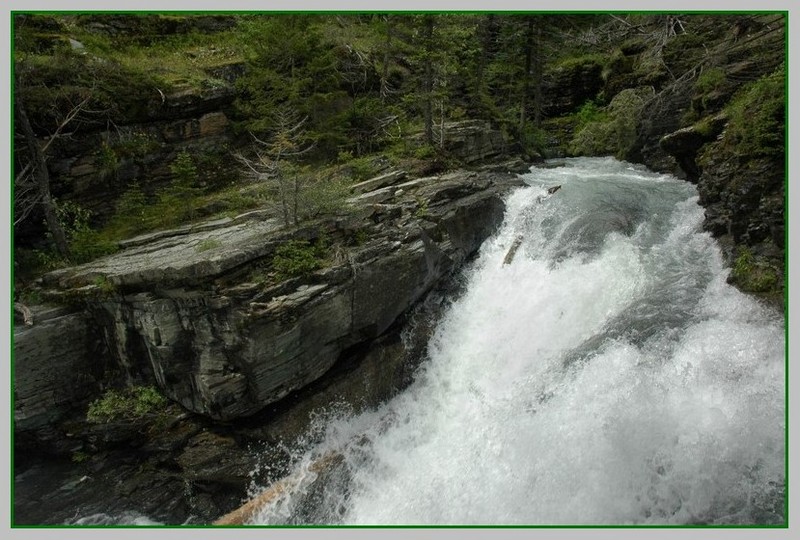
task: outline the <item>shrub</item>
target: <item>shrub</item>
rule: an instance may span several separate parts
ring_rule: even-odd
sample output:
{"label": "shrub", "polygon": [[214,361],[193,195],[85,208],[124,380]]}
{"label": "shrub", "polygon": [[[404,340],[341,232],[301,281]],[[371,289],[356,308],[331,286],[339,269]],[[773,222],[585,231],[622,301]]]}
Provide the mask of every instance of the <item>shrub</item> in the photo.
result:
{"label": "shrub", "polygon": [[[63,228],[69,245],[70,253],[69,262],[76,264],[81,264],[102,256],[116,252],[118,248],[117,244],[107,239],[97,231],[91,228],[89,224],[92,213],[74,202],[68,201],[56,201],[56,214]],[[53,268],[53,261],[42,261],[45,268]]]}
{"label": "shrub", "polygon": [[96,424],[118,421],[134,421],[149,417],[157,417],[162,414],[168,403],[165,397],[161,395],[155,387],[149,386],[141,386],[127,389],[123,391],[109,390],[100,398],[90,403],[87,412],[87,421]]}
{"label": "shrub", "polygon": [[276,279],[280,281],[291,278],[308,275],[322,266],[322,259],[321,255],[324,250],[322,243],[318,242],[316,246],[312,245],[307,240],[290,240],[277,248],[273,259],[272,264]]}
{"label": "shrub", "polygon": [[581,129],[577,131],[569,146],[570,152],[575,155],[614,155],[623,158],[636,139],[636,128],[640,114],[645,104],[654,94],[653,88],[643,88],[627,89],[618,93],[601,114],[592,111],[590,106],[584,114],[585,118],[596,118],[590,121]]}

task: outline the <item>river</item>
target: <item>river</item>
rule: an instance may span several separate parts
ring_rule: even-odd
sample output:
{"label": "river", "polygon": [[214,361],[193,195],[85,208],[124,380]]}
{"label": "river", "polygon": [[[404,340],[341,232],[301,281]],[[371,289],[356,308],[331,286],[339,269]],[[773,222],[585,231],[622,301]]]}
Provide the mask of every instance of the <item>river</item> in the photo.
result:
{"label": "river", "polygon": [[[428,357],[411,387],[375,411],[328,420],[323,441],[297,455],[301,482],[262,510],[252,522],[262,524],[342,523],[360,525],[492,524],[496,525],[659,524],[771,524],[783,522],[785,487],[785,338],[783,316],[726,284],[727,273],[717,242],[701,230],[703,212],[692,184],[609,158],[567,159],[563,167],[534,169],[524,177],[528,185],[509,196],[503,228],[482,246],[479,257],[465,273],[466,291],[452,303],[429,345]],[[325,472],[310,472],[308,463],[333,454],[336,465]],[[510,264],[502,264],[516,239],[523,239]],[[550,195],[547,189],[558,184],[562,188]]]}

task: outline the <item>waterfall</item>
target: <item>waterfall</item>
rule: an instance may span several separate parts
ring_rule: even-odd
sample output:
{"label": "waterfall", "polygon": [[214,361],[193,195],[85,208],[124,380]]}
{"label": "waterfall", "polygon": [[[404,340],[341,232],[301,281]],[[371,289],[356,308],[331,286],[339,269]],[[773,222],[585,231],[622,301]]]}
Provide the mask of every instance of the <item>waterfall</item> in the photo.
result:
{"label": "waterfall", "polygon": [[[509,195],[503,228],[483,245],[476,261],[465,271],[466,291],[450,305],[428,346],[428,356],[409,388],[376,410],[327,421],[322,442],[306,450],[297,462],[306,465],[323,456],[337,456],[324,472],[299,465],[296,487],[276,498],[253,519],[256,524],[340,523],[361,525],[490,524],[556,525],[573,524],[782,524],[785,493],[785,396],[784,323],[782,315],[729,286],[719,246],[702,228],[703,212],[692,184],[609,158],[567,159],[563,167],[534,169],[523,177],[528,185]],[[513,243],[523,238],[510,264],[502,264]],[[551,195],[547,188],[563,186]]]}

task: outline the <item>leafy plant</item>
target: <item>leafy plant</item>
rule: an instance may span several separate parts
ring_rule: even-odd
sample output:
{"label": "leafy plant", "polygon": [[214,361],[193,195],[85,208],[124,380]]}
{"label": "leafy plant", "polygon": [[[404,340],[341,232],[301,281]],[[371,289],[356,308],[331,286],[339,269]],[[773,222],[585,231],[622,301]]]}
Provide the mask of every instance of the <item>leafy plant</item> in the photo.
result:
{"label": "leafy plant", "polygon": [[76,451],[71,454],[71,461],[77,464],[85,462],[90,459],[90,455],[85,452],[81,451]]}
{"label": "leafy plant", "polygon": [[97,164],[99,169],[100,175],[104,177],[109,176],[115,173],[119,166],[119,158],[115,150],[104,141],[97,152]]}
{"label": "leafy plant", "polygon": [[96,277],[93,283],[101,290],[101,292],[107,295],[113,294],[116,290],[115,285],[104,275]]}
{"label": "leafy plant", "polygon": [[[80,264],[117,251],[118,245],[102,236],[98,231],[91,228],[90,223],[92,212],[71,201],[57,201],[56,208],[56,214],[63,228],[70,247],[70,262]],[[51,269],[62,264],[59,258],[51,254],[43,254],[43,267]]]}
{"label": "leafy plant", "polygon": [[294,277],[305,276],[322,267],[322,260],[321,253],[324,249],[319,242],[316,246],[305,240],[290,240],[277,248],[273,257],[272,264],[277,280],[282,281]]}
{"label": "leafy plant", "polygon": [[98,424],[119,421],[134,421],[149,417],[156,417],[163,412],[168,403],[165,397],[153,386],[140,386],[129,388],[123,391],[109,390],[100,398],[90,403],[87,412],[87,422]]}
{"label": "leafy plant", "polygon": [[639,115],[647,100],[653,96],[654,92],[653,88],[636,88],[623,90],[617,94],[605,109],[602,115],[592,112],[589,106],[584,116],[597,118],[584,125],[574,136],[569,146],[570,152],[574,155],[615,155],[622,158],[634,142],[636,135],[636,127]]}

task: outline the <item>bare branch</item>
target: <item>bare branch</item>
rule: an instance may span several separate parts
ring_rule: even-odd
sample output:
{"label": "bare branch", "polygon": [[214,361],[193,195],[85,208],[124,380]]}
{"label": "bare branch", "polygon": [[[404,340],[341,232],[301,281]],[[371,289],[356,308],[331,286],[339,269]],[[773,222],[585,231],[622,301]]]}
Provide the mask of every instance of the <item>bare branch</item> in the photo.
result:
{"label": "bare branch", "polygon": [[58,138],[65,127],[81,112],[91,99],[91,95],[86,96],[80,103],[72,108],[66,115],[53,134],[51,134],[47,142],[42,147],[42,152],[45,153],[52,142]]}

